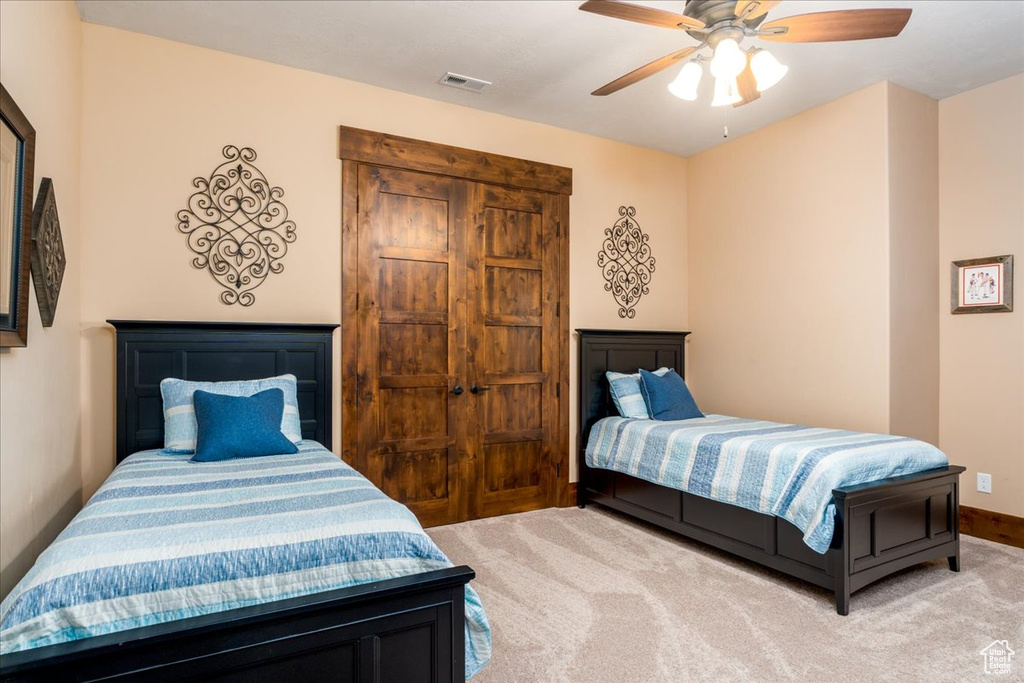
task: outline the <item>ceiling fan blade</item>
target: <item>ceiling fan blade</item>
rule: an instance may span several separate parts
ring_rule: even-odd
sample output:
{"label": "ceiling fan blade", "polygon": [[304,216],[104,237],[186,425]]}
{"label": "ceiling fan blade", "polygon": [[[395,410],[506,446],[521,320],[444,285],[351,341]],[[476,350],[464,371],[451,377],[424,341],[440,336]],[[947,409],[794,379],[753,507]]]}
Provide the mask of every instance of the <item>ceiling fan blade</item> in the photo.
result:
{"label": "ceiling fan blade", "polygon": [[734,12],[736,17],[746,20],[759,17],[767,13],[779,4],[779,0],[739,0],[736,4]]}
{"label": "ceiling fan blade", "polygon": [[751,66],[752,55],[748,54],[746,67],[737,78],[737,82],[739,93],[743,99],[732,106],[739,107],[749,103],[759,98],[761,94],[757,88],[756,80],[753,74]]}
{"label": "ceiling fan blade", "polygon": [[[759,29],[758,37],[765,40],[785,42],[822,42],[869,39],[897,36],[906,25],[911,14],[912,9],[863,9],[861,10],[843,10],[799,15],[776,20],[763,24]],[[772,29],[788,28],[788,31],[771,35]]]}
{"label": "ceiling fan blade", "polygon": [[684,15],[615,0],[588,0],[579,7],[580,10],[615,18],[661,27],[688,29],[703,29],[706,25],[701,21]]}
{"label": "ceiling fan blade", "polygon": [[596,96],[602,96],[610,94],[636,83],[679,62],[689,55],[697,51],[698,47],[689,47],[665,56],[640,67],[590,93]]}

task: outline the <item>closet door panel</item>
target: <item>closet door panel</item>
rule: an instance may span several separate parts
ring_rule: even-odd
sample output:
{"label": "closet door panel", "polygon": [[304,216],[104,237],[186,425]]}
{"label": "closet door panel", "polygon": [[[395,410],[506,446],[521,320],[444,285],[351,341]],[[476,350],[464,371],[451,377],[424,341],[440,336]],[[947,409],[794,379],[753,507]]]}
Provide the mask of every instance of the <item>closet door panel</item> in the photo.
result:
{"label": "closet door panel", "polygon": [[467,366],[470,382],[478,388],[470,399],[470,418],[477,428],[472,449],[476,456],[473,507],[480,518],[552,505],[555,480],[552,461],[557,450],[557,390],[559,357],[557,336],[558,252],[555,223],[558,211],[552,194],[476,184],[471,185],[469,200],[473,227],[467,246],[468,291],[476,295],[469,302],[469,348]]}
{"label": "closet door panel", "polygon": [[465,282],[463,246],[465,191],[456,180],[414,172],[359,166],[358,354],[360,371],[358,417],[362,468],[365,474],[388,495],[408,505],[425,526],[458,520],[463,510],[459,441],[464,430],[460,397],[452,393],[457,377],[464,374],[464,314]]}

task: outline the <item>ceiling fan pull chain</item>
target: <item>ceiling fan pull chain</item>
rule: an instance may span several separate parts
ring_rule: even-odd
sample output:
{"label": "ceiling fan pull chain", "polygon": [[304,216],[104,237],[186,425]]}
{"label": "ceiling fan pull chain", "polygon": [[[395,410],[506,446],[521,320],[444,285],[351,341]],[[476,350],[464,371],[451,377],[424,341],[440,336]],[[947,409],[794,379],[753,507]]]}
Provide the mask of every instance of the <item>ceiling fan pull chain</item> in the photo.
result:
{"label": "ceiling fan pull chain", "polygon": [[723,108],[724,125],[723,128],[723,138],[728,140],[728,108]]}

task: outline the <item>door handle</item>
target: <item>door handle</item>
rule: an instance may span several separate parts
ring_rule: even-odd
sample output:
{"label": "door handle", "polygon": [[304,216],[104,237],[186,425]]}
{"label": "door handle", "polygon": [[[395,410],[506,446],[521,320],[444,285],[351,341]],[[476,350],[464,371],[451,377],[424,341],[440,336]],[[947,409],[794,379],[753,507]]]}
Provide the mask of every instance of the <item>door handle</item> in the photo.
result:
{"label": "door handle", "polygon": [[451,393],[457,396],[461,395],[464,391],[463,387],[461,385],[457,385],[452,389]]}
{"label": "door handle", "polygon": [[490,390],[490,387],[482,387],[478,386],[474,383],[470,389],[471,393],[476,394],[482,393]]}

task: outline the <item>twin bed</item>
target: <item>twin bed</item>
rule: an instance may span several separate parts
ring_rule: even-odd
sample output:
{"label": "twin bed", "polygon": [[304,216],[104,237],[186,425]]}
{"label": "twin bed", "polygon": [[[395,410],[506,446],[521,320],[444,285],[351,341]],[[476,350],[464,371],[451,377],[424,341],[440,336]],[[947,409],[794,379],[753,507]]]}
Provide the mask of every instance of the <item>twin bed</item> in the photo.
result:
{"label": "twin bed", "polygon": [[[320,444],[331,444],[332,325],[269,325],[111,321],[117,329],[117,460],[120,465],[3,603],[2,680],[82,680],[143,678],[147,680],[462,681],[484,666],[489,656],[489,629],[479,600],[468,584],[475,574],[467,567],[453,567],[405,507],[393,502]],[[295,454],[194,463],[189,455],[162,454],[164,414],[159,382],[168,377],[205,381],[238,381],[286,374],[295,375],[302,440]]]}
{"label": "twin bed", "polygon": [[620,418],[611,398],[605,372],[634,373],[639,369],[674,368],[682,375],[686,332],[652,332],[579,330],[579,422],[582,435],[579,457],[578,504],[598,503],[833,591],[837,613],[848,615],[851,593],[892,573],[921,562],[946,558],[950,569],[959,572],[958,477],[965,468],[948,464],[942,452],[920,441],[898,437],[827,430],[717,416],[672,422]]}

